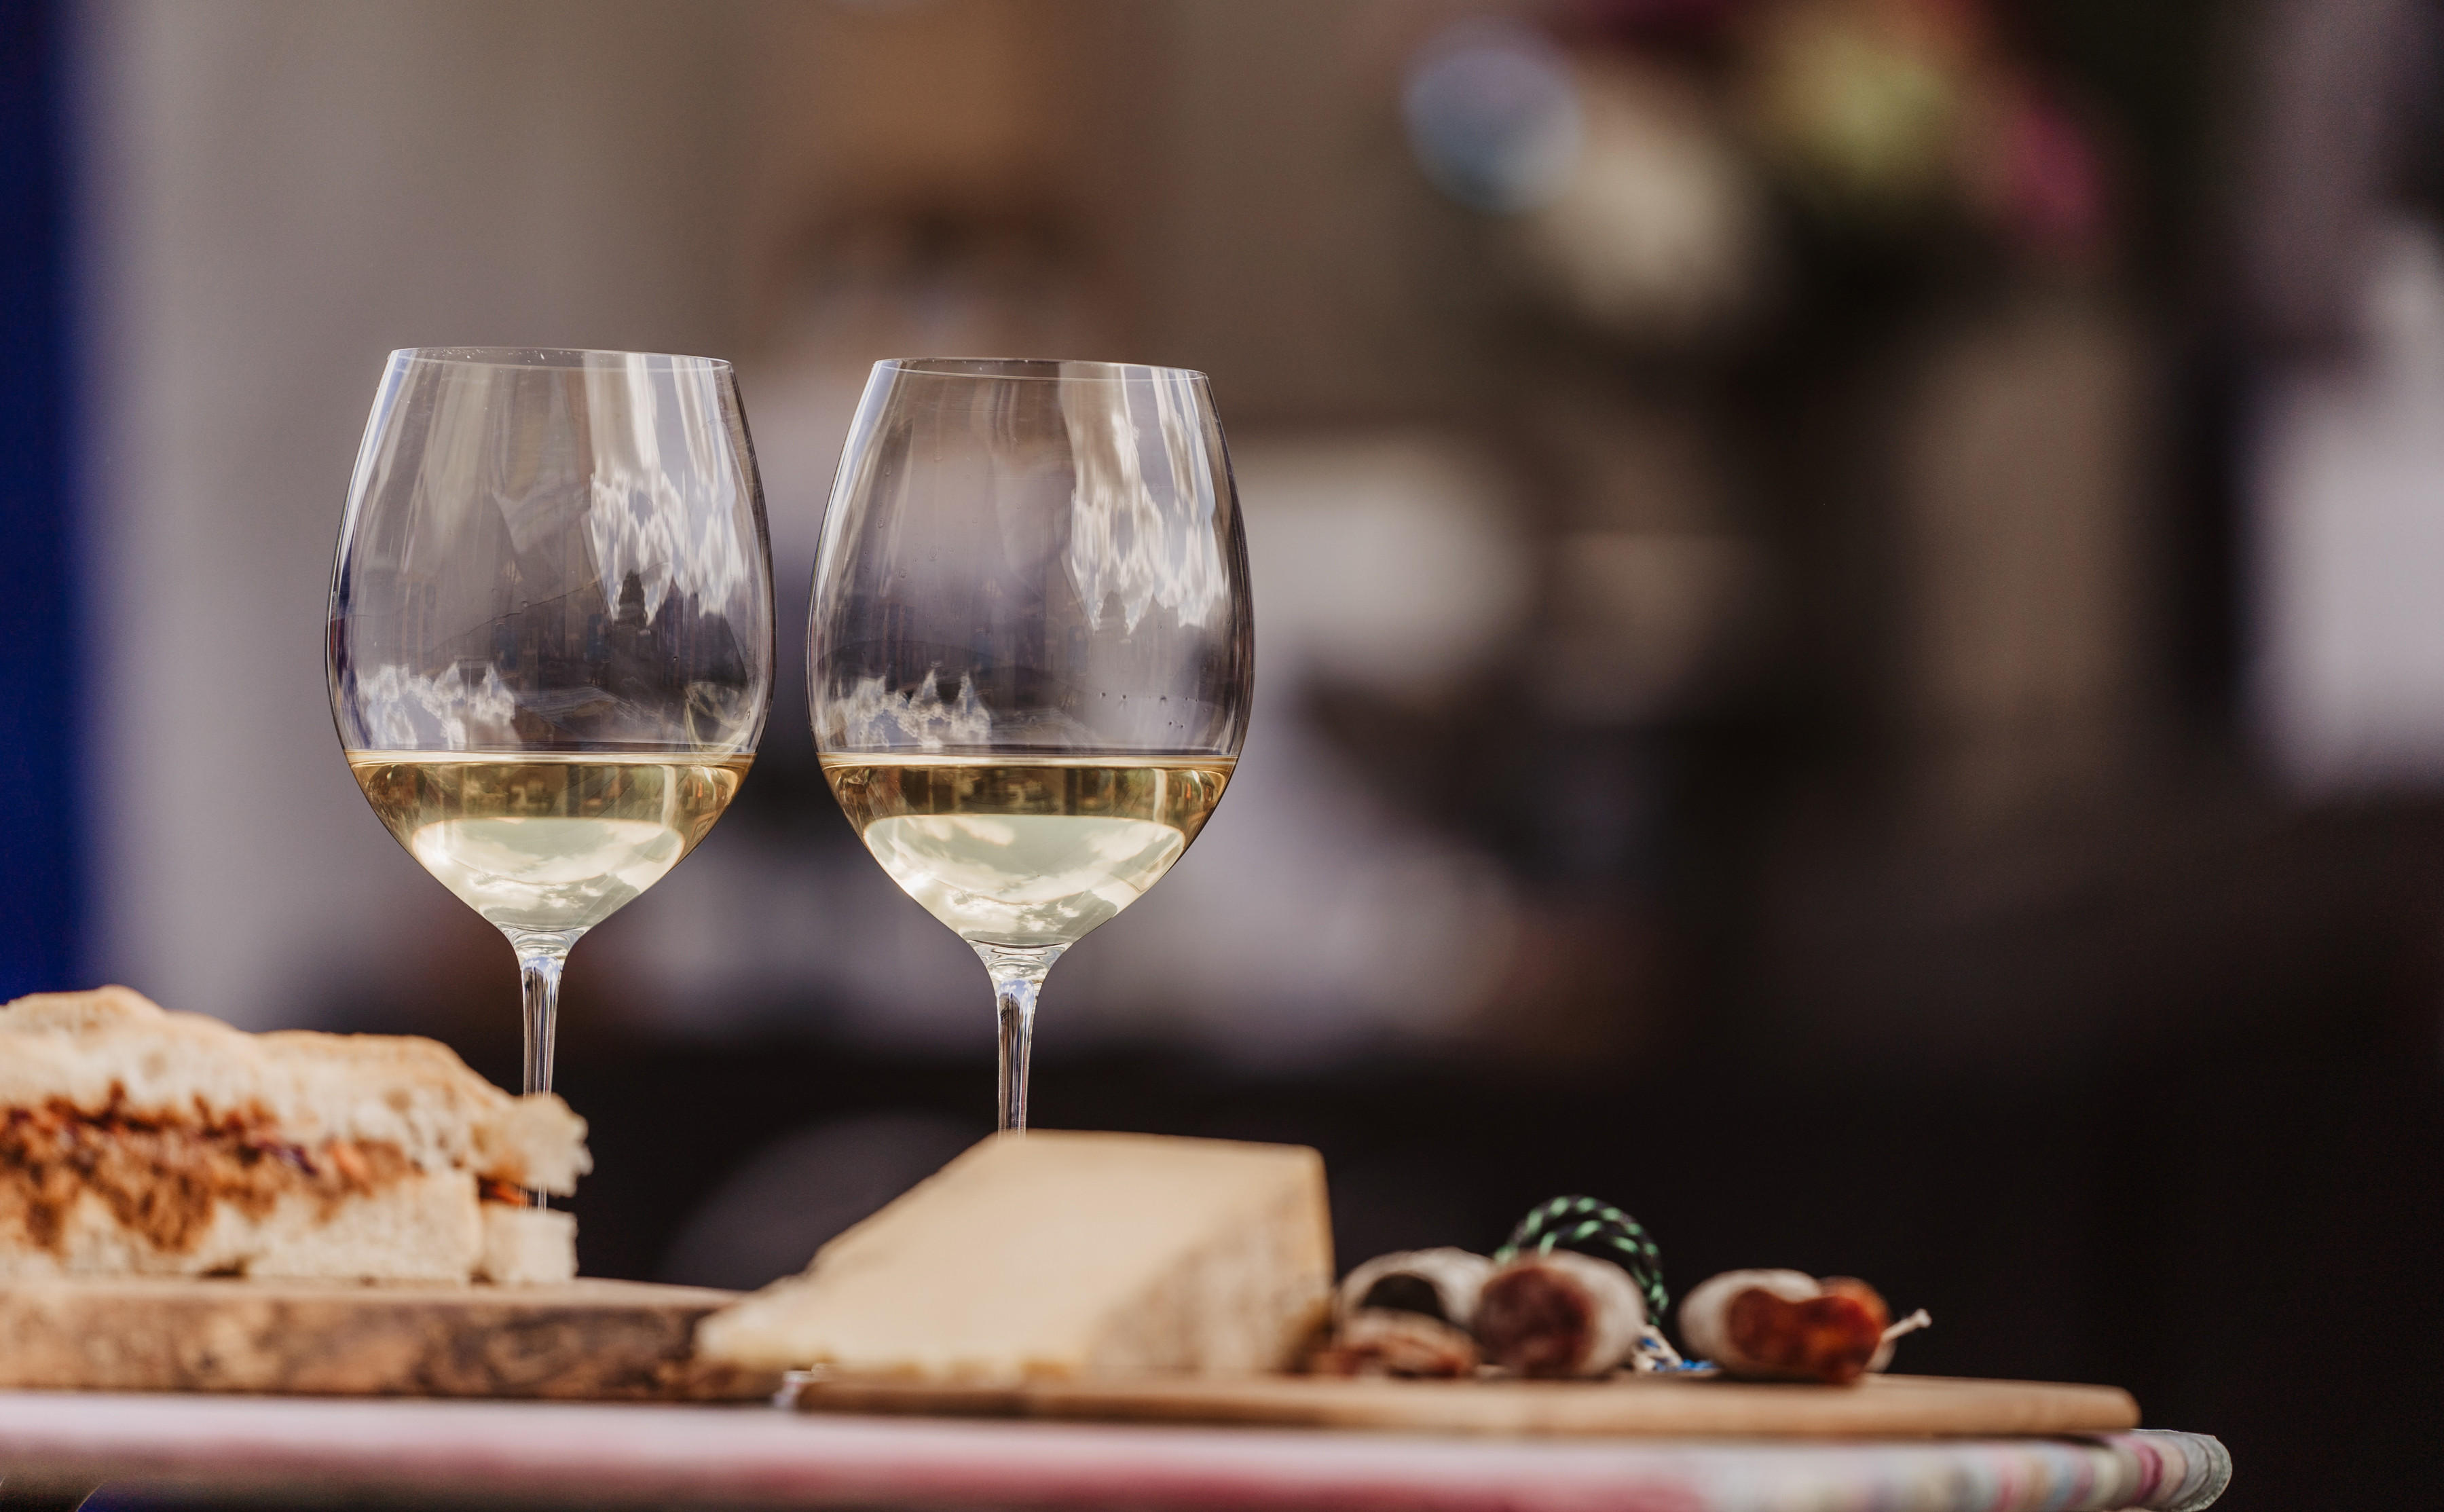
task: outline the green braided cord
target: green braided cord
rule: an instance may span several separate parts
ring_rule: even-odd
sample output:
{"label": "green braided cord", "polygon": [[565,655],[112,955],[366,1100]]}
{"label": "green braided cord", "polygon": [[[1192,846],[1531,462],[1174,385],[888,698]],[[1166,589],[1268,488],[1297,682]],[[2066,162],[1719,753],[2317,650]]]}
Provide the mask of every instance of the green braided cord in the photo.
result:
{"label": "green braided cord", "polygon": [[1660,1250],[1637,1220],[1616,1208],[1582,1194],[1553,1198],[1527,1213],[1492,1258],[1499,1264],[1526,1252],[1547,1255],[1557,1248],[1570,1249],[1620,1263],[1644,1294],[1652,1321],[1659,1325],[1668,1306],[1668,1294],[1663,1284]]}

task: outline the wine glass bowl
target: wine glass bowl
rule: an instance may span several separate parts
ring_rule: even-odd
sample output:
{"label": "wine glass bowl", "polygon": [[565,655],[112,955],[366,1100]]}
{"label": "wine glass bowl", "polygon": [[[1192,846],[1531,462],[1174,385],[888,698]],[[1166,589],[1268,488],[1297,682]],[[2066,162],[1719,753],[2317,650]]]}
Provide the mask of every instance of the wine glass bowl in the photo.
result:
{"label": "wine glass bowl", "polygon": [[732,370],[714,359],[594,351],[443,348],[394,352],[374,401],[342,526],[330,599],[328,673],[335,721],[353,772],[379,817],[417,860],[510,939],[526,983],[527,1091],[548,1090],[560,964],[577,938],[660,878],[703,839],[743,781],[768,708],[775,631],[761,486]]}
{"label": "wine glass bowl", "polygon": [[1035,991],[1059,955],[1148,890],[1186,851],[1225,792],[1245,734],[1253,668],[1245,545],[1225,444],[1206,378],[1182,370],[1102,362],[929,359],[877,363],[843,450],[817,563],[809,634],[809,702],[822,765],[852,824],[889,876],[977,950],[993,980],[1002,1025],[1002,1127],[1022,1129]]}

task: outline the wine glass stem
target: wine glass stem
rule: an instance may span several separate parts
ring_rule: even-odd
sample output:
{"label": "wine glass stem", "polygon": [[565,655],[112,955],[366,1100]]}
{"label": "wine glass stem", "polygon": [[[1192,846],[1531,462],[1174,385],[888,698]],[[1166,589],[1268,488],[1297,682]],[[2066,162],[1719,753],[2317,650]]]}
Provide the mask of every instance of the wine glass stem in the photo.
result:
{"label": "wine glass stem", "polygon": [[[559,998],[563,968],[576,935],[510,933],[509,937],[518,956],[521,978],[524,1037],[524,1090],[528,1096],[551,1091]],[[528,1193],[533,1207],[548,1207],[548,1196],[538,1189]]]}
{"label": "wine glass stem", "polygon": [[1023,1134],[1026,1130],[1029,1060],[1033,1019],[1040,986],[1061,950],[1058,947],[1031,950],[980,944],[975,947],[994,985],[999,1030],[999,1129],[1002,1134]]}
{"label": "wine glass stem", "polygon": [[524,1034],[524,1091],[530,1095],[551,1091],[559,993],[565,958],[565,951],[542,950],[529,953],[522,950],[519,957],[523,1004]]}

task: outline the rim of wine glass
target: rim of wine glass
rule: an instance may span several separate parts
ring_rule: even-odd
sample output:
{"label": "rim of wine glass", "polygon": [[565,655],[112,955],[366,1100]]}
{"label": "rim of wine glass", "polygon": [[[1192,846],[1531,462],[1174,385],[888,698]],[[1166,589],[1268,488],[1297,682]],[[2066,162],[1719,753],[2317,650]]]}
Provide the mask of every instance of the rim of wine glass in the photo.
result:
{"label": "rim of wine glass", "polygon": [[729,369],[733,365],[728,360],[692,355],[602,349],[518,346],[440,346],[396,349],[391,360],[469,366],[575,369],[620,364],[639,359],[675,368]]}
{"label": "rim of wine glass", "polygon": [[1130,381],[1163,377],[1211,383],[1202,371],[1148,364],[1083,360],[937,357],[886,359],[876,362],[876,369],[920,377],[959,378],[1027,380],[1070,380]]}

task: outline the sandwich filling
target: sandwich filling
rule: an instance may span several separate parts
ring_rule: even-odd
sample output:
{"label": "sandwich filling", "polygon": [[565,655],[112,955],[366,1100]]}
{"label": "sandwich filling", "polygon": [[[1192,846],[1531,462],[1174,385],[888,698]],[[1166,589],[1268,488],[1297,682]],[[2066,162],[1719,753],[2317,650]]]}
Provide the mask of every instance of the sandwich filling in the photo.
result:
{"label": "sandwich filling", "polygon": [[265,1114],[185,1116],[130,1110],[117,1097],[101,1111],[85,1111],[64,1099],[8,1111],[0,1125],[0,1224],[15,1225],[29,1243],[56,1253],[62,1251],[67,1221],[83,1194],[90,1192],[103,1204],[121,1226],[141,1235],[159,1250],[176,1254],[194,1249],[210,1230],[217,1206],[228,1202],[250,1218],[261,1219],[292,1193],[315,1199],[325,1216],[341,1204],[396,1182],[417,1169],[398,1146],[383,1140],[336,1140],[309,1148],[280,1139]]}

